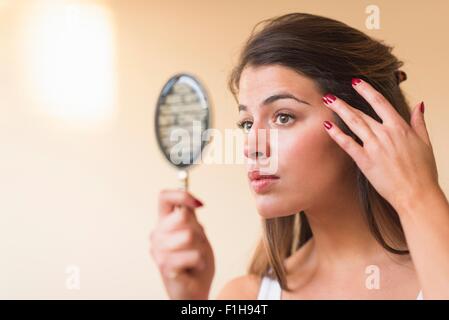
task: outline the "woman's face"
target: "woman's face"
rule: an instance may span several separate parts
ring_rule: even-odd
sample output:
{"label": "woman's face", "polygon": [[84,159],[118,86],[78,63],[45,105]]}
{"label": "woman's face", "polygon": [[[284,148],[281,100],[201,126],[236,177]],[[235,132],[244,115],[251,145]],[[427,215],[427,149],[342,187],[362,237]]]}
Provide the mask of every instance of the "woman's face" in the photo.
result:
{"label": "woman's face", "polygon": [[[239,121],[245,132],[245,157],[252,162],[247,165],[248,173],[260,171],[260,175],[267,171],[262,164],[269,160],[275,163],[275,171],[268,173],[276,175],[277,179],[261,179],[254,181],[248,178],[252,192],[255,196],[257,209],[261,216],[267,218],[287,216],[323,203],[331,195],[338,193],[338,189],[349,169],[350,158],[328,135],[323,125],[323,120],[333,120],[332,111],[322,103],[322,95],[313,80],[299,74],[287,67],[276,65],[255,67],[248,66],[242,72],[239,84]],[[269,129],[277,129],[277,161],[272,161],[276,155],[276,147],[270,139],[276,136]],[[252,179],[259,177],[253,173]]]}

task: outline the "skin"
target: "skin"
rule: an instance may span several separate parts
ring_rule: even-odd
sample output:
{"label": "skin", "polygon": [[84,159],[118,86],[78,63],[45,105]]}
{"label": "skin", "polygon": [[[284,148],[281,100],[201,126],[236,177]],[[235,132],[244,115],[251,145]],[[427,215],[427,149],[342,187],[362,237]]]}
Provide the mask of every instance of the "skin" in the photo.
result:
{"label": "skin", "polygon": [[[337,98],[332,103],[324,103],[322,94],[311,80],[286,67],[273,65],[258,67],[247,66],[241,75],[238,98],[241,109],[239,116],[247,133],[245,155],[254,160],[270,156],[271,145],[260,146],[257,142],[257,129],[278,129],[279,143],[278,147],[279,165],[276,174],[281,178],[265,192],[254,192],[257,209],[263,218],[279,217],[305,210],[315,237],[285,261],[288,274],[287,281],[293,292],[282,292],[282,299],[416,299],[421,287],[425,298],[448,298],[447,285],[449,279],[449,205],[438,184],[435,161],[423,117],[418,105],[414,109],[410,126],[402,120],[390,104],[366,82],[353,86],[373,107],[384,123],[377,123]],[[355,183],[351,158],[376,189],[398,212],[404,229],[413,261],[410,256],[395,256],[386,252],[373,238],[362,218],[362,211],[355,196]],[[256,298],[260,280],[252,276],[242,276],[228,283],[218,295],[218,299]],[[332,120],[336,112],[364,142],[363,148],[339,130]],[[380,290],[370,290],[365,286],[366,268],[375,264],[380,270]],[[309,104],[300,103],[292,99],[282,99],[263,106],[262,101],[279,91],[287,92]],[[295,119],[281,122],[277,116],[280,111],[293,115]],[[430,249],[441,264],[437,265],[428,258]],[[326,120],[333,124],[332,129],[325,129],[322,123]],[[424,218],[427,212],[437,212],[432,219]],[[423,186],[427,192],[422,197]],[[260,167],[253,165],[248,170]]]}
{"label": "skin", "polygon": [[[313,81],[298,75],[293,71],[283,67],[265,67],[261,68],[248,68],[243,71],[240,82],[239,105],[245,106],[246,110],[239,111],[239,122],[251,127],[246,137],[244,154],[248,158],[255,159],[255,151],[265,152],[264,156],[258,158],[261,163],[273,149],[270,144],[269,137],[265,138],[267,145],[262,145],[256,150],[258,130],[265,129],[268,135],[268,129],[277,129],[278,135],[278,169],[275,174],[280,177],[275,187],[262,194],[254,193],[257,208],[260,215],[265,218],[279,217],[293,214],[300,209],[309,210],[322,203],[322,194],[335,194],[336,188],[340,189],[340,183],[347,180],[346,176],[351,172],[349,157],[333,142],[322,128],[322,121],[333,116],[328,108],[323,107],[321,96]],[[308,103],[301,103],[292,99],[280,99],[269,104],[261,105],[266,98],[282,92],[287,92]],[[279,113],[287,113],[295,118],[284,120],[279,117]],[[248,165],[248,170],[255,167],[265,171],[262,165]],[[328,203],[335,203],[336,197]]]}

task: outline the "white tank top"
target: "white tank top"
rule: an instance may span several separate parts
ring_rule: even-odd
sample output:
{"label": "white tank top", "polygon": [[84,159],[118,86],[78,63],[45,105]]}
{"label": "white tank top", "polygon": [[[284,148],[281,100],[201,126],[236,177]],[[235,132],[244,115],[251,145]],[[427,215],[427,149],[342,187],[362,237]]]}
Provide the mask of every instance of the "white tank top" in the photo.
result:
{"label": "white tank top", "polygon": [[[265,275],[262,279],[261,284],[258,295],[258,300],[280,300],[281,298],[281,288],[279,282],[275,279],[271,278]],[[423,300],[423,298],[422,291],[420,291],[417,297],[417,300]]]}

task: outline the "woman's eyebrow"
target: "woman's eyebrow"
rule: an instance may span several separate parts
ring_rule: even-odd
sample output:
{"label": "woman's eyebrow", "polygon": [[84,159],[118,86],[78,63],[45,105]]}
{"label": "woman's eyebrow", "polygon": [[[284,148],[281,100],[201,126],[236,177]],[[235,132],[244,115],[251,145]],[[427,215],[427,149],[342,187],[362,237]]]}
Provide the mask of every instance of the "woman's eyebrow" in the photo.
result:
{"label": "woman's eyebrow", "polygon": [[[278,100],[283,99],[292,99],[297,101],[297,102],[305,104],[311,106],[311,104],[304,100],[300,99],[289,93],[285,93],[281,92],[270,96],[265,99],[261,104],[260,106],[262,106],[270,104]],[[239,112],[242,111],[246,111],[247,107],[244,105],[239,104],[238,108]]]}

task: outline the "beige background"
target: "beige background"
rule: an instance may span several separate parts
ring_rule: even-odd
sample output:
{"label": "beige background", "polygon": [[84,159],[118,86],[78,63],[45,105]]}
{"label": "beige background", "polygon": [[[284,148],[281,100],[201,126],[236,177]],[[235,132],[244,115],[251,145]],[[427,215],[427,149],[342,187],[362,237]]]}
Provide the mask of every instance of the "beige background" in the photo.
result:
{"label": "beige background", "polygon": [[[112,298],[165,299],[166,295],[155,266],[148,254],[148,234],[156,222],[157,195],[161,188],[176,187],[176,172],[164,161],[155,142],[153,123],[154,105],[162,85],[171,75],[180,71],[193,72],[205,83],[213,102],[214,126],[219,129],[234,128],[237,115],[235,103],[226,87],[227,76],[239,50],[254,24],[264,18],[295,11],[308,12],[336,18],[395,46],[395,53],[404,60],[409,79],[402,85],[412,103],[425,100],[427,122],[436,154],[441,183],[446,193],[449,189],[449,152],[447,146],[449,110],[446,98],[449,48],[447,41],[449,1],[418,1],[156,1],[132,0],[90,1],[0,0],[0,298]],[[259,234],[259,220],[245,178],[243,167],[236,165],[202,165],[191,172],[191,191],[206,203],[197,215],[205,227],[215,251],[217,269],[211,293],[214,298],[226,281],[243,274]],[[379,5],[381,21],[380,30],[367,30],[365,8],[371,4]],[[72,265],[80,269],[80,290],[67,290],[67,268]],[[65,29],[74,33],[67,39]]]}

